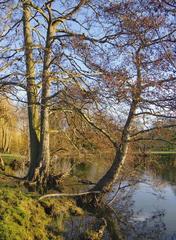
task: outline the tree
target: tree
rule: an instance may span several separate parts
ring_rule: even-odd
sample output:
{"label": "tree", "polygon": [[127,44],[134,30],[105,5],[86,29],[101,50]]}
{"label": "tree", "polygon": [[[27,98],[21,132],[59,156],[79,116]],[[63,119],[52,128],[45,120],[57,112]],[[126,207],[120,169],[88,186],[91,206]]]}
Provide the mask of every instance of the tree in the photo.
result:
{"label": "tree", "polygon": [[0,101],[0,138],[1,140],[0,151],[4,153],[9,153],[11,149],[11,142],[12,138],[11,132],[12,134],[12,129],[16,124],[16,120],[12,108],[6,99],[1,98]]}
{"label": "tree", "polygon": [[[175,29],[173,15],[173,7],[165,1],[158,5],[158,1],[122,1],[118,3],[109,1],[88,1],[84,0],[69,2],[43,1],[39,2],[22,0],[17,3],[21,8],[8,9],[5,3],[7,12],[17,12],[17,18],[6,19],[10,26],[7,31],[2,29],[1,40],[3,45],[7,45],[13,36],[20,47],[11,46],[10,52],[8,48],[1,52],[1,57],[4,68],[8,70],[9,74],[1,76],[1,86],[11,86],[19,92],[19,88],[26,92],[27,99],[23,98],[28,107],[28,114],[30,138],[30,166],[28,176],[28,180],[37,182],[41,189],[45,189],[49,173],[50,156],[49,141],[50,132],[49,117],[53,110],[76,113],[88,124],[107,138],[114,148],[116,153],[112,166],[92,190],[103,192],[110,189],[116,179],[125,160],[130,142],[142,140],[147,141],[142,134],[161,128],[152,124],[159,118],[175,118],[173,107],[175,96],[174,89],[176,79],[174,75],[175,68],[174,64],[174,46],[173,48]],[[115,129],[113,133],[93,116],[97,113],[115,121]],[[23,22],[24,44],[14,33],[20,29]],[[174,124],[161,126],[167,128],[174,127]],[[26,68],[21,63],[25,58]],[[4,64],[8,58],[8,65]]]}
{"label": "tree", "polygon": [[[165,8],[162,6],[156,10],[155,2],[149,6],[149,1],[125,1],[127,2],[115,3],[104,7],[105,13],[105,17],[110,20],[113,28],[112,32],[117,32],[111,42],[111,46],[112,51],[105,60],[99,60],[100,63],[95,63],[90,60],[92,66],[102,73],[103,77],[99,80],[103,89],[107,89],[109,98],[113,99],[117,110],[116,114],[119,114],[121,105],[125,110],[124,124],[122,124],[121,137],[119,142],[113,142],[116,149],[116,155],[112,165],[105,175],[101,178],[93,189],[95,191],[104,191],[109,190],[114,182],[117,178],[120,170],[125,160],[130,142],[142,140],[145,141],[143,134],[157,129],[166,128],[173,128],[176,124],[167,124],[163,126],[153,126],[152,122],[161,118],[166,118],[175,119],[175,113],[171,107],[174,103],[175,95],[175,83],[176,79],[174,75],[175,70],[174,61],[174,53],[173,38],[176,30],[173,24],[173,18],[166,15]],[[121,54],[119,62],[114,62],[114,54],[117,58]],[[135,124],[140,124],[141,130],[135,128]],[[106,60],[108,59],[111,64],[107,66]],[[154,138],[151,140],[158,140]]]}
{"label": "tree", "polygon": [[[13,95],[14,90],[19,92],[19,88],[26,91],[27,99],[20,98],[20,94],[17,94],[16,99],[27,103],[28,107],[29,132],[30,140],[30,166],[27,179],[31,181],[37,181],[39,185],[45,185],[49,170],[50,155],[49,146],[49,100],[60,92],[51,93],[51,81],[57,82],[56,75],[51,74],[51,69],[54,70],[54,66],[57,66],[55,62],[59,60],[61,53],[57,56],[53,55],[53,49],[57,50],[58,45],[53,46],[57,29],[60,24],[63,27],[66,21],[70,21],[74,14],[76,14],[87,2],[83,0],[72,4],[72,8],[66,4],[61,3],[63,10],[62,16],[60,16],[60,12],[55,9],[54,1],[43,1],[42,5],[37,5],[33,2],[24,0],[15,2],[11,1],[5,1],[0,4],[6,12],[3,16],[4,23],[8,26],[7,30],[4,24],[1,29],[1,42],[2,46],[1,56],[2,66],[1,89],[7,86],[13,87],[8,96]],[[24,53],[23,50],[22,34],[19,34],[19,39],[16,33],[21,30],[21,23],[23,24],[24,44]],[[21,60],[25,60],[26,64],[26,69],[20,62]],[[3,71],[5,69],[10,73],[5,75]],[[11,46],[10,42],[12,39],[16,41]],[[7,7],[10,2],[12,3],[12,7]],[[40,23],[36,26],[34,25]]]}
{"label": "tree", "polygon": [[[61,17],[53,17],[54,11],[53,13],[52,3],[55,1],[49,1],[45,2],[45,7],[40,8],[31,2],[29,1],[22,1],[23,7],[23,22],[24,32],[25,46],[26,66],[27,88],[28,103],[29,125],[30,132],[31,154],[31,163],[28,176],[28,179],[31,180],[37,181],[39,185],[47,185],[47,180],[49,173],[50,156],[49,143],[49,101],[48,101],[51,97],[50,92],[50,88],[51,82],[53,77],[51,73],[51,69],[54,59],[52,54],[52,50],[53,40],[56,34],[57,27],[66,20],[73,16],[86,2],[82,0],[70,11],[66,14]],[[41,97],[40,120],[40,140],[38,139],[39,137],[37,133],[37,121],[38,123],[37,114],[37,88],[35,78],[35,62],[33,56],[33,48],[34,44],[32,38],[32,33],[30,24],[31,12],[31,7],[37,14],[39,13],[44,18],[44,22],[46,25],[46,36],[44,37],[44,41],[43,62],[41,80]]]}
{"label": "tree", "polygon": [[27,132],[27,127],[25,122],[23,122],[22,115],[22,113],[23,109],[13,105],[14,103],[11,101],[6,98],[8,97],[2,96],[4,97],[0,97],[0,152],[5,153],[15,153],[19,154],[20,153],[24,154],[27,150],[27,135],[26,130]]}
{"label": "tree", "polygon": [[[19,52],[16,48],[13,50],[3,52],[1,57],[7,60],[8,58],[11,73],[1,77],[1,86],[14,86],[18,91],[17,87],[19,87],[26,91],[27,97],[25,101],[28,106],[28,112],[30,143],[30,167],[27,179],[31,181],[37,181],[38,185],[46,185],[47,179],[49,172],[50,155],[49,144],[49,104],[51,103],[51,99],[58,95],[60,91],[54,91],[54,83],[58,82],[57,78],[62,77],[66,72],[58,71],[58,61],[61,61],[62,52],[54,55],[53,52],[58,50],[62,44],[56,44],[57,38],[55,33],[59,32],[58,27],[63,28],[67,20],[72,22],[72,17],[88,2],[83,0],[73,3],[71,9],[66,2],[66,4],[61,4],[61,8],[65,8],[61,14],[54,5],[54,1],[43,1],[43,5],[37,4],[36,6],[34,2],[25,0],[17,2],[17,6],[13,7],[12,15],[16,11],[18,17],[13,25],[8,18],[7,21],[11,24],[8,30],[2,36],[2,41],[7,42],[7,36],[11,37],[14,36],[14,32],[21,28],[21,23],[23,23],[24,45],[24,56],[23,51]],[[20,56],[26,63],[26,70],[20,62],[15,65],[18,71],[14,71],[13,62],[19,61]],[[21,77],[20,74],[19,67],[22,72],[26,71],[25,77],[23,72]],[[17,39],[17,44],[21,45],[21,39]],[[9,56],[10,51],[15,52]],[[16,8],[20,5],[20,11]]]}

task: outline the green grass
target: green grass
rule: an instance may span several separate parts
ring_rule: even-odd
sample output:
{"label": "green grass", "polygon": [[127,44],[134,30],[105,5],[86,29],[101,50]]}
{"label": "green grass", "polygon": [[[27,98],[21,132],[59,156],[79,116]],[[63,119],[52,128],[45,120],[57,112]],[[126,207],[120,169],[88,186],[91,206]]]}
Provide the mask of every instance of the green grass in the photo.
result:
{"label": "green grass", "polygon": [[0,153],[0,157],[1,156],[5,163],[5,165],[8,165],[15,159],[19,161],[21,161],[25,159],[25,156],[24,156],[17,154],[8,154]]}
{"label": "green grass", "polygon": [[64,198],[58,199],[51,199],[40,202],[38,200],[39,195],[25,192],[18,186],[11,186],[7,185],[5,186],[1,186],[1,175],[0,178],[0,240],[52,240],[59,240],[63,239],[64,225],[64,221],[72,215],[77,216],[83,214],[83,210],[77,207],[75,202],[72,200]]}
{"label": "green grass", "polygon": [[176,154],[176,151],[150,151],[152,152],[147,152],[147,154]]}
{"label": "green grass", "polygon": [[0,156],[3,158],[10,158],[8,159],[15,158],[23,158],[26,157],[19,154],[12,154],[8,153],[10,154],[4,153],[0,153]]}

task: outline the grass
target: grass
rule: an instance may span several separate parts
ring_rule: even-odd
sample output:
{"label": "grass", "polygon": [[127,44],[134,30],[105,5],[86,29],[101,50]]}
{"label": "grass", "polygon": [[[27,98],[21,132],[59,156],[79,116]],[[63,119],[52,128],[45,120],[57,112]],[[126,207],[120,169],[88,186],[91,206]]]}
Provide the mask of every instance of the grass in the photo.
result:
{"label": "grass", "polygon": [[58,199],[51,199],[43,201],[38,201],[39,195],[32,193],[28,193],[24,191],[17,185],[10,185],[8,181],[6,185],[1,184],[2,180],[0,175],[0,240],[53,240],[62,240],[64,231],[64,221],[70,218],[70,216],[78,216],[83,214],[83,210],[77,207],[75,202],[72,200],[64,198]]}
{"label": "grass", "polygon": [[147,152],[147,154],[176,154],[176,151],[150,151],[152,152]]}
{"label": "grass", "polygon": [[10,161],[15,159],[20,160],[24,159],[26,157],[18,154],[8,154],[0,153],[0,155],[3,159],[4,160]]}
{"label": "grass", "polygon": [[3,153],[0,153],[1,156],[4,157],[22,157],[20,158],[25,157],[19,154]]}

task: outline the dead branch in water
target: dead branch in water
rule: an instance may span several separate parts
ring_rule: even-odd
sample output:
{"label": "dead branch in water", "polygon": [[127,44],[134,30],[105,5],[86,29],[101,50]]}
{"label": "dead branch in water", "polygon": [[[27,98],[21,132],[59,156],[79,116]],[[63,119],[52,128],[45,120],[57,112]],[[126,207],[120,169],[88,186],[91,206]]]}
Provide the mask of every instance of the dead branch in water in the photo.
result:
{"label": "dead branch in water", "polygon": [[86,195],[91,194],[98,194],[101,192],[99,191],[87,191],[89,192],[85,192],[76,194],[73,193],[73,194],[62,193],[48,194],[42,196],[38,199],[40,200],[52,197],[57,197],[55,198],[60,197],[73,197]]}

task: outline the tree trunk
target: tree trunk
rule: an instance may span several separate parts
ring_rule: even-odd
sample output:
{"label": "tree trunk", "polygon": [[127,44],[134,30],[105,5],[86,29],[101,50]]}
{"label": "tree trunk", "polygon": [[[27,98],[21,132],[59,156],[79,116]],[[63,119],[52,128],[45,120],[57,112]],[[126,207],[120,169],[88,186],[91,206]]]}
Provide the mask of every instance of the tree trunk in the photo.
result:
{"label": "tree trunk", "polygon": [[22,0],[23,8],[23,18],[24,40],[25,51],[26,63],[26,71],[27,89],[28,111],[29,134],[30,142],[30,165],[27,177],[30,181],[34,178],[35,170],[39,163],[38,164],[39,150],[39,134],[38,117],[37,96],[37,88],[35,82],[35,63],[33,58],[32,47],[33,47],[32,40],[32,36],[30,22],[31,14],[30,9],[28,5],[28,1]]}
{"label": "tree trunk", "polygon": [[116,150],[116,154],[113,162],[110,168],[106,173],[97,183],[92,189],[94,191],[106,192],[111,190],[112,186],[115,182],[116,181],[122,166],[123,166],[127,154],[128,148],[129,142],[128,144],[129,137],[129,133],[134,116],[135,111],[137,107],[138,101],[134,100],[133,100],[131,104],[131,106],[127,120],[123,130],[120,144],[117,148]]}
{"label": "tree trunk", "polygon": [[9,151],[10,145],[9,147],[10,140],[10,136],[8,126],[5,124],[4,123],[3,129],[4,143],[3,150],[4,148],[4,153],[9,153]]}
{"label": "tree trunk", "polygon": [[55,26],[51,23],[53,22],[49,22],[48,25],[46,44],[45,48],[44,61],[43,68],[42,85],[42,89],[41,110],[41,125],[40,138],[41,136],[40,145],[39,166],[39,167],[40,168],[36,169],[36,173],[37,185],[39,186],[39,190],[42,192],[46,191],[48,177],[49,175],[50,157],[49,136],[49,113],[48,98],[50,94],[50,74],[49,69],[50,71],[51,55],[51,48],[53,36],[55,35]]}
{"label": "tree trunk", "polygon": [[94,191],[98,191],[105,192],[110,191],[113,184],[116,180],[119,174],[121,167],[122,167],[125,160],[128,146],[128,143],[123,143],[117,148],[115,157],[113,162],[110,168],[106,173],[97,183],[93,188],[92,190]]}

